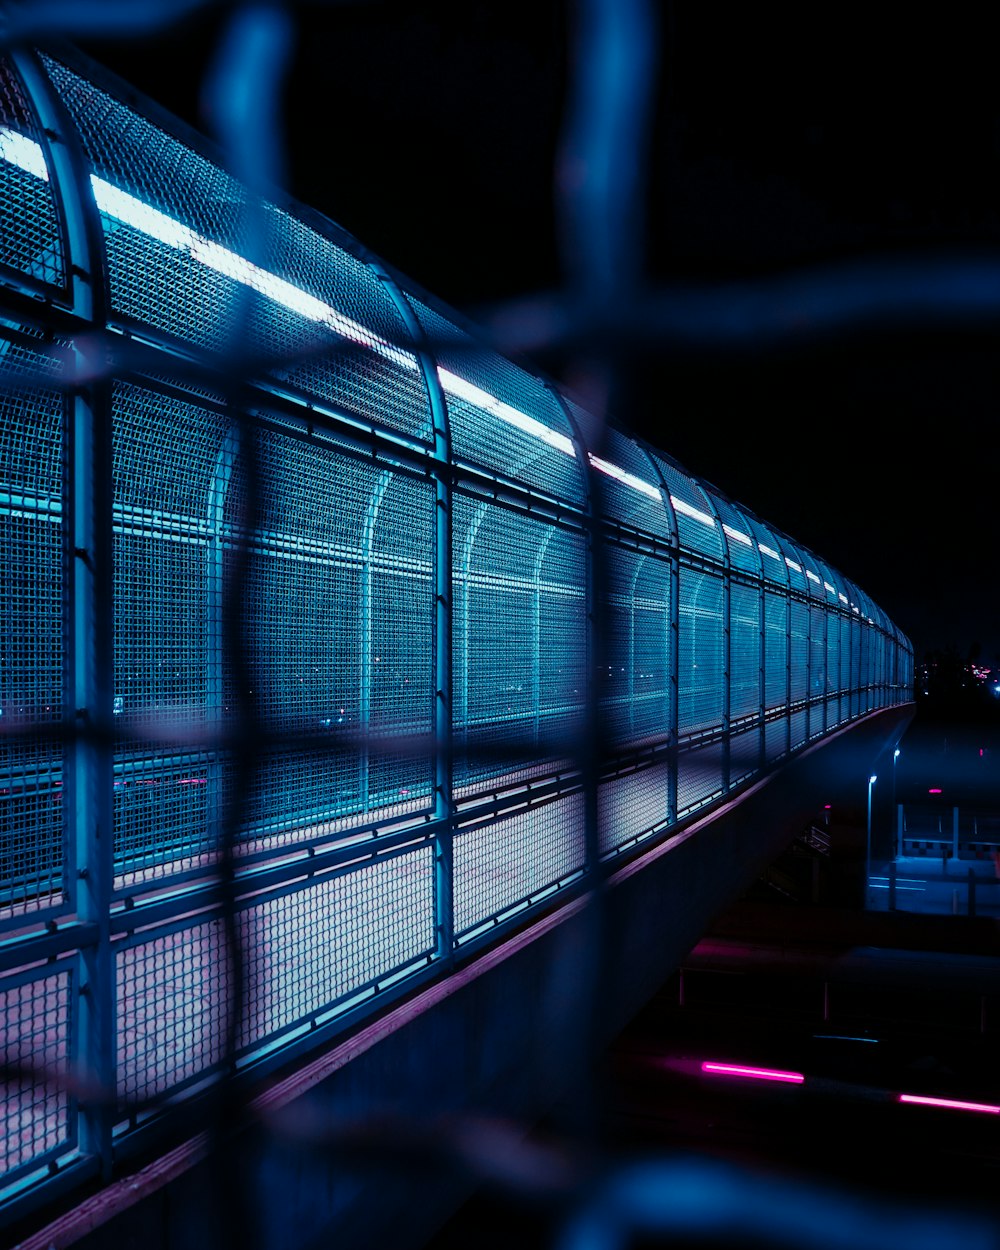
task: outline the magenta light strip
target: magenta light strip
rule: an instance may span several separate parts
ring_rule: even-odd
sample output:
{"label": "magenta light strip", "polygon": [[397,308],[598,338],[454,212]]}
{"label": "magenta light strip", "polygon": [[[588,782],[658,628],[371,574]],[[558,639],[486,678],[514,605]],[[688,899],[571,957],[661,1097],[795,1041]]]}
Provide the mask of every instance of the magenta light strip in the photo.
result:
{"label": "magenta light strip", "polygon": [[706,1061],[701,1064],[701,1071],[705,1073],[735,1076],[747,1078],[799,1084],[804,1082],[804,1075],[800,1073],[785,1071]]}
{"label": "magenta light strip", "polygon": [[1000,1106],[987,1104],[982,1104],[965,1101],[901,1093],[898,1097],[900,1102],[940,1107],[944,1108],[984,1113],[1000,1114]]}

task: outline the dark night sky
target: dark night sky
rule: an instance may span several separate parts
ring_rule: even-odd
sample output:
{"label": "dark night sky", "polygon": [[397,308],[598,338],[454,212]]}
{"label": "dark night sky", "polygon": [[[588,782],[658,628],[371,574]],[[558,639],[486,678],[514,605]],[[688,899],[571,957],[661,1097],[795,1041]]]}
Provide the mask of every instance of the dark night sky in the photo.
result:
{"label": "dark night sky", "polygon": [[[662,7],[661,83],[650,163],[648,270],[652,281],[712,282],[742,280],[885,255],[1000,254],[1000,97],[993,60],[997,31],[982,18],[918,18],[893,5],[873,17],[867,6],[749,6],[706,2]],[[633,361],[617,415],[683,463],[817,551],[861,585],[913,639],[920,655],[926,647],[981,641],[985,661],[1000,660],[1000,607],[994,512],[998,467],[996,350],[989,333],[890,333],[876,328],[804,347],[739,354],[662,346]],[[561,118],[567,59],[565,5],[491,2],[479,5],[304,5],[286,102],[289,188],[435,294],[464,311],[556,285],[560,279],[552,189],[553,156]],[[95,57],[204,131],[195,87],[222,15],[214,15],[143,43],[85,45]]]}

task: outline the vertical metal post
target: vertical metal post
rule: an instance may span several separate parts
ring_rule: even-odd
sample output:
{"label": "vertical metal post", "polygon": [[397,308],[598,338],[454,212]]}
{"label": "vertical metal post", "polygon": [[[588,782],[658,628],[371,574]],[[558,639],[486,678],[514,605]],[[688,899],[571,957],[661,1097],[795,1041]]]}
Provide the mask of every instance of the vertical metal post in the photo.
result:
{"label": "vertical metal post", "polygon": [[[63,723],[69,734],[64,755],[64,838],[74,852],[75,878],[67,882],[79,919],[96,926],[97,940],[81,950],[76,1044],[78,1052],[72,1055],[92,1093],[80,1098],[80,1149],[100,1159],[103,1178],[110,1178],[115,1091],[115,981],[110,939],[110,912],[114,858],[113,767],[114,631],[112,510],[113,506],[111,390],[106,382],[79,386],[70,378],[63,430],[63,506],[64,528],[63,627],[64,639]],[[43,129],[41,137],[66,231],[72,308],[84,332],[106,325],[105,264],[102,226],[91,191],[89,171],[71,120],[35,53],[19,48],[11,53]],[[73,361],[87,376],[100,371],[103,360],[90,361],[75,347]]]}
{"label": "vertical metal post", "polygon": [[897,855],[901,857],[904,853],[905,844],[904,839],[904,832],[905,828],[904,817],[904,808],[902,803],[898,803],[896,809],[896,839]]}
{"label": "vertical metal post", "polygon": [[451,445],[447,406],[435,359],[418,318],[395,280],[373,257],[367,257],[368,264],[377,275],[400,314],[416,348],[416,358],[427,389],[433,432],[433,449],[430,467],[434,488],[435,531],[433,581],[434,609],[434,694],[433,727],[435,743],[434,755],[435,901],[436,957],[449,964],[454,958],[454,888],[453,847],[455,816],[453,797],[452,631],[453,625],[452,572],[453,531]]}
{"label": "vertical metal post", "polygon": [[870,775],[868,782],[867,803],[866,850],[865,880],[864,891],[864,905],[866,909],[869,904],[871,869],[872,812],[872,796],[874,784],[877,780],[877,775]]}

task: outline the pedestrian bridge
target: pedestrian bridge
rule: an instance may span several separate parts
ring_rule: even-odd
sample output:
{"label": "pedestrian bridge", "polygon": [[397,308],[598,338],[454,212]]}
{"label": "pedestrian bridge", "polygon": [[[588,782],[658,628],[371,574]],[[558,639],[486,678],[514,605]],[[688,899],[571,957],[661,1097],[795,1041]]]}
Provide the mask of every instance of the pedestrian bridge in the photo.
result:
{"label": "pedestrian bridge", "polygon": [[[80,1197],[75,1237],[131,1207],[114,1182],[160,1150],[182,1198],[144,1210],[169,1244],[200,1245],[182,1186],[198,1184],[198,1148],[177,1144],[227,1097],[249,1098],[280,1073],[285,1103],[339,1073],[341,1105],[358,1111],[408,1078],[457,1107],[473,1088],[508,1088],[508,1105],[526,1114],[560,1078],[559,1046],[526,1060],[550,1026],[565,1047],[588,983],[630,985],[617,1013],[636,1006],[719,906],[826,795],[833,759],[858,750],[857,785],[911,697],[912,647],[874,602],[824,560],[546,379],[484,346],[461,320],[329,222],[293,203],[256,199],[226,174],[208,145],[72,52],[10,52],[0,63],[0,532],[5,620],[0,666],[0,1028],[6,1065],[0,1114],[0,1219],[19,1228]],[[310,1189],[314,1229],[348,1217],[348,1198],[319,1202]],[[285,1236],[272,1208],[269,1238]]]}

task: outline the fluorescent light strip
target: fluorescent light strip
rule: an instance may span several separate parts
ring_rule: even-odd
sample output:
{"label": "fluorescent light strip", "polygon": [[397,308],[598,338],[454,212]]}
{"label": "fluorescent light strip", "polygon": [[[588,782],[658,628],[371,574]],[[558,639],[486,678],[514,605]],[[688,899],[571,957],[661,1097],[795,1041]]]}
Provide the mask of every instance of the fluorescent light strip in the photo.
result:
{"label": "fluorescent light strip", "polygon": [[708,526],[714,526],[715,522],[714,518],[708,514],[689,504],[683,500],[671,494],[670,497],[671,502],[676,510]]}
{"label": "fluorescent light strip", "polygon": [[731,527],[727,524],[723,522],[723,529],[726,535],[732,539],[748,547],[753,547],[753,541],[749,536]]}
{"label": "fluorescent light strip", "polygon": [[781,560],[778,552],[769,547],[764,544],[759,544],[759,548],[760,552],[776,560]]}
{"label": "fluorescent light strip", "polygon": [[48,181],[48,172],[40,145],[21,134],[6,127],[0,127],[0,159],[43,181]]}
{"label": "fluorescent light strip", "polygon": [[801,574],[803,571],[802,567],[798,563],[786,556],[784,557],[785,563],[789,568]]}
{"label": "fluorescent light strip", "polygon": [[648,483],[611,462],[606,461],[588,452],[588,457],[591,465],[606,475],[660,503],[661,498],[659,490]]}
{"label": "fluorescent light strip", "polygon": [[172,248],[186,253],[205,267],[259,292],[274,302],[307,319],[323,325],[341,337],[367,348],[405,368],[416,370],[416,360],[412,355],[382,340],[364,327],[323,301],[206,237],[92,173],[91,179],[96,203],[101,212]]}
{"label": "fluorescent light strip", "polygon": [[839,601],[846,605],[849,603],[848,599],[846,595],[841,592],[838,595]]}
{"label": "fluorescent light strip", "polygon": [[898,1097],[899,1102],[904,1103],[932,1106],[950,1109],[992,1114],[1000,1114],[1000,1106],[988,1104],[983,1104],[965,1101],[900,1093]]}
{"label": "fluorescent light strip", "polygon": [[[417,370],[415,356],[388,343],[330,305],[212,240],[92,173],[91,181],[97,206],[105,214],[178,251],[185,252],[203,266],[255,290],[280,305],[312,321],[322,324],[339,336],[367,348],[409,370]],[[469,400],[493,415],[569,455],[576,455],[572,440],[443,369],[437,371],[443,388],[449,393]],[[15,131],[0,126],[0,159],[47,182],[48,173],[40,145]]]}
{"label": "fluorescent light strip", "polygon": [[807,569],[806,571],[806,577],[818,585],[821,585],[821,580],[816,574],[811,571]]}
{"label": "fluorescent light strip", "polygon": [[837,593],[836,588],[828,582],[824,581],[824,586],[827,591],[835,596]]}
{"label": "fluorescent light strip", "polygon": [[805,1079],[804,1074],[794,1072],[714,1062],[702,1062],[701,1071],[707,1074],[725,1075],[787,1083],[802,1084]]}

